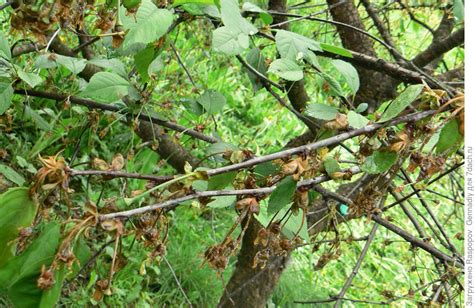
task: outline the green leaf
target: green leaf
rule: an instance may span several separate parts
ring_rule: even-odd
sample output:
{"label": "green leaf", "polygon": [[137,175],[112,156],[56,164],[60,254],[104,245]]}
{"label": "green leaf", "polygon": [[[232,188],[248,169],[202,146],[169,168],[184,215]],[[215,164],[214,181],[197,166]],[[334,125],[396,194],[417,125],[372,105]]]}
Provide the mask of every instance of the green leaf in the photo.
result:
{"label": "green leaf", "polygon": [[11,104],[14,91],[12,87],[9,83],[0,82],[0,115],[1,115],[9,108]]}
{"label": "green leaf", "polygon": [[356,129],[364,127],[369,123],[369,120],[365,117],[353,111],[349,111],[349,112],[347,115],[348,122],[350,127],[356,128]]}
{"label": "green leaf", "polygon": [[362,103],[358,105],[355,111],[355,112],[360,113],[361,113],[367,110],[368,106],[368,104],[366,103]]}
{"label": "green leaf", "polygon": [[233,152],[238,150],[240,149],[232,144],[219,142],[217,143],[212,144],[206,149],[206,153],[207,155],[220,154],[227,152]]}
{"label": "green leaf", "polygon": [[359,76],[356,69],[349,63],[341,60],[334,60],[330,62],[333,64],[332,65],[341,73],[347,82],[347,83],[351,89],[351,90],[354,95],[358,91],[360,84],[359,80]]}
{"label": "green leaf", "polygon": [[321,71],[319,73],[324,80],[328,83],[333,93],[333,95],[340,96],[344,96],[344,94],[341,86],[337,80],[333,77],[330,75],[326,73]]}
{"label": "green leaf", "polygon": [[149,66],[153,61],[156,55],[155,54],[155,50],[154,46],[150,45],[144,49],[140,51],[134,56],[134,60],[136,68],[142,79],[145,82],[149,80],[148,70]]}
{"label": "green leaf", "polygon": [[[19,235],[19,229],[27,227],[31,225],[36,215],[37,207],[34,201],[30,198],[28,188],[22,187],[12,188],[0,195],[0,269],[9,260],[13,257],[16,249],[16,244],[14,241]],[[1,167],[4,165],[0,165],[0,173],[1,171]]]}
{"label": "green leaf", "polygon": [[76,75],[83,71],[87,63],[87,59],[79,59],[74,57],[70,57],[56,54],[54,54],[54,58],[57,64],[63,66],[67,69],[72,73]]}
{"label": "green leaf", "polygon": [[38,74],[32,73],[28,73],[21,70],[18,70],[18,77],[19,77],[32,88],[36,87],[38,85],[43,82],[43,80]]}
{"label": "green leaf", "polygon": [[453,0],[453,13],[457,20],[458,21],[462,21],[464,18],[464,1],[462,0]]}
{"label": "green leaf", "polygon": [[27,105],[25,105],[24,114],[25,118],[34,122],[34,123],[38,128],[49,132],[50,131],[52,130],[52,126],[36,111]]}
{"label": "green leaf", "polygon": [[[303,239],[309,243],[309,237],[306,219],[303,219],[303,211],[299,209],[297,215],[291,214],[289,218],[283,227],[282,231],[285,236],[290,239],[296,235],[298,235]],[[291,204],[286,205],[280,210],[278,214],[272,214],[267,212],[268,207],[262,205],[266,200],[261,201],[260,212],[256,218],[263,226],[267,226],[273,218],[273,221],[278,221],[284,218],[287,211],[290,210]],[[298,230],[300,232],[297,234]]]}
{"label": "green leaf", "polygon": [[12,56],[11,53],[10,47],[8,41],[4,35],[2,31],[0,31],[0,57],[2,57],[9,61],[10,61]]}
{"label": "green leaf", "polygon": [[307,114],[315,118],[323,120],[333,120],[335,119],[338,112],[337,108],[334,107],[326,104],[317,103],[313,103],[307,106]]}
{"label": "green leaf", "polygon": [[244,18],[242,16],[236,0],[221,0],[221,18],[224,25],[229,28],[232,32],[237,33],[242,33],[246,35],[252,35],[257,33],[258,29],[254,25]]}
{"label": "green leaf", "polygon": [[212,208],[224,208],[229,207],[236,201],[236,197],[235,195],[232,195],[228,196],[223,196],[213,197],[214,200],[206,205],[207,207]]}
{"label": "green leaf", "polygon": [[204,109],[210,114],[216,114],[220,112],[226,103],[227,101],[225,97],[217,91],[210,89],[212,90],[206,90],[197,100],[198,103],[203,106]]}
{"label": "green leaf", "polygon": [[415,101],[422,91],[424,86],[425,85],[419,84],[417,85],[411,85],[404,90],[406,91],[403,92],[389,104],[387,108],[378,122],[384,122],[390,120],[394,118],[399,114],[414,101]]}
{"label": "green leaf", "polygon": [[[54,258],[55,253],[60,241],[60,224],[53,222],[47,225],[36,239],[26,249],[21,255],[11,259],[0,270],[0,287],[3,294],[12,302],[15,307],[22,307],[31,308],[41,306],[42,296],[46,293],[37,287],[37,280],[39,276],[42,265],[49,266]],[[51,298],[44,303],[51,303]]]}
{"label": "green leaf", "polygon": [[341,169],[338,162],[333,158],[326,158],[323,163],[326,173],[332,178],[334,173],[336,172],[340,172],[341,170]]}
{"label": "green leaf", "polygon": [[297,61],[301,59],[307,59],[311,64],[317,65],[317,61],[315,56],[312,51],[320,51],[322,50],[319,43],[311,39],[293,32],[284,30],[278,30],[275,38],[277,49],[283,59],[284,58],[289,59],[293,61]]}
{"label": "green leaf", "polygon": [[114,73],[106,72],[100,72],[93,75],[89,83],[86,88],[82,93],[83,96],[97,100],[103,102],[113,102],[118,100],[125,96],[128,92],[129,82],[118,75]]}
{"label": "green leaf", "polygon": [[258,6],[254,4],[249,2],[245,2],[242,7],[243,11],[259,13],[259,17],[263,20],[265,24],[270,25],[273,21],[273,17],[267,12]]}
{"label": "green leaf", "polygon": [[304,77],[303,72],[300,66],[294,61],[289,59],[284,58],[282,59],[278,59],[272,62],[269,67],[268,72],[273,73],[282,78],[291,81],[296,81],[300,80]]}
{"label": "green leaf", "polygon": [[136,22],[125,26],[127,26],[129,31],[126,35],[123,44],[123,48],[125,49],[136,43],[147,44],[159,39],[167,32],[173,21],[173,15],[169,10],[163,9],[158,9],[156,5],[150,0],[143,0],[136,14]]}
{"label": "green leaf", "polygon": [[455,150],[455,146],[463,139],[461,134],[459,130],[459,124],[456,119],[452,119],[447,123],[444,126],[441,130],[438,141],[436,145],[436,153],[442,153],[449,149],[451,150]]}
{"label": "green leaf", "polygon": [[212,46],[213,50],[223,53],[230,56],[238,55],[244,51],[245,49],[249,47],[249,36],[241,32],[237,32],[233,31],[230,27],[225,26],[213,30],[212,35]]}
{"label": "green leaf", "polygon": [[210,5],[214,5],[214,0],[175,0],[173,3],[173,7],[176,7],[185,4],[197,4]]}
{"label": "green leaf", "polygon": [[122,77],[127,78],[127,72],[124,63],[118,59],[114,58],[110,59],[105,59],[98,58],[94,59],[88,60],[88,63],[108,70],[121,76]]}
{"label": "green leaf", "polygon": [[320,43],[320,46],[324,51],[332,53],[346,57],[353,58],[353,57],[352,53],[348,50],[344,48],[324,43]]}
{"label": "green leaf", "polygon": [[164,67],[164,66],[163,62],[159,56],[152,61],[148,67],[147,74],[148,72],[148,76],[152,77],[156,75],[157,72],[161,71]]}
{"label": "green leaf", "polygon": [[220,190],[225,188],[231,186],[231,185],[237,174],[237,172],[233,171],[234,172],[229,172],[212,176],[209,180],[207,189],[210,190]]}
{"label": "green leaf", "polygon": [[6,178],[12,182],[20,186],[24,184],[26,182],[25,181],[24,177],[15,171],[15,170],[8,166],[3,164],[0,164],[0,174],[3,174],[5,177]]}
{"label": "green leaf", "polygon": [[279,211],[288,204],[292,203],[294,193],[296,192],[297,183],[292,176],[288,176],[282,180],[277,186],[270,196],[268,204],[268,214],[273,214]]}
{"label": "green leaf", "polygon": [[364,163],[361,167],[362,170],[370,174],[376,174],[384,172],[390,169],[397,159],[398,155],[394,152],[389,152],[375,151],[371,156],[367,157]]}
{"label": "green leaf", "polygon": [[[258,48],[252,48],[247,55],[246,59],[249,65],[253,66],[252,67],[263,75],[266,76],[267,68],[265,64],[265,59]],[[249,70],[246,70],[246,71],[253,86],[255,92],[261,89],[263,86],[261,82],[259,77],[257,76]]]}

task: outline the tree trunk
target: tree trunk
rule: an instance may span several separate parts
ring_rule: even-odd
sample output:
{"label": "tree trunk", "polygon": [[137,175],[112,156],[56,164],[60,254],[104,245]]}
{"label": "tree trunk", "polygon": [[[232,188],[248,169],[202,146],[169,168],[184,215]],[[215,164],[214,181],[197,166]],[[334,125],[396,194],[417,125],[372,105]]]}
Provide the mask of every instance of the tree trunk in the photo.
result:
{"label": "tree trunk", "polygon": [[265,306],[273,291],[276,286],[290,256],[272,256],[268,261],[267,265],[262,269],[252,267],[255,254],[263,247],[253,244],[259,230],[262,226],[256,219],[251,218],[248,228],[244,236],[241,249],[238,256],[238,260],[233,274],[226,286],[224,293],[221,298],[218,307],[249,307],[256,308]]}

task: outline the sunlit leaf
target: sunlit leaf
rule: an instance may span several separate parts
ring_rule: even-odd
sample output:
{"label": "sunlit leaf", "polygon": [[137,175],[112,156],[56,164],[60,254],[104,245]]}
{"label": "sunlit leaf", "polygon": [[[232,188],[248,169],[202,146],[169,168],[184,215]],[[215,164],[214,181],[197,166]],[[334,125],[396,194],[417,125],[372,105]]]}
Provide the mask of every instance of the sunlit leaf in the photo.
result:
{"label": "sunlit leaf", "polygon": [[82,93],[83,96],[97,100],[103,102],[112,102],[116,101],[120,99],[128,93],[128,89],[129,85],[128,81],[124,79],[118,75],[114,73],[108,72],[100,72],[93,75],[89,83],[86,88]]}
{"label": "sunlit leaf", "polygon": [[421,84],[416,85],[411,85],[404,90],[406,91],[403,92],[389,104],[387,108],[378,122],[384,122],[392,119],[399,115],[402,111],[418,98],[422,91],[424,86]]}

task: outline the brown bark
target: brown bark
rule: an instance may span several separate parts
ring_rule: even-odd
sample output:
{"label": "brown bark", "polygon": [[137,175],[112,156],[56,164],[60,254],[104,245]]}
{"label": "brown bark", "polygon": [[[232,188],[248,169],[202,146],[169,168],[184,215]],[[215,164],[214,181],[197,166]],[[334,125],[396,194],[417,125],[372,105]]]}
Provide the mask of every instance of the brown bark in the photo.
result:
{"label": "brown bark", "polygon": [[233,274],[226,286],[224,293],[221,298],[218,307],[253,307],[257,308],[265,306],[279,280],[280,276],[284,269],[289,257],[283,256],[273,256],[269,259],[265,268],[252,268],[254,256],[261,249],[261,245],[254,245],[254,241],[257,236],[257,232],[262,226],[258,221],[252,218],[242,242],[242,246],[238,256],[238,260]]}
{"label": "brown bark", "polygon": [[[393,79],[382,73],[378,72],[356,65],[360,80],[360,87],[356,97],[356,103],[362,103],[364,102],[369,104],[369,111],[374,110],[379,104],[385,100],[395,97],[396,93]],[[349,28],[338,24],[337,30],[343,45],[346,48],[371,57],[377,57],[371,40],[368,36]],[[340,22],[365,30],[357,9],[352,0],[349,0],[340,5],[338,0],[327,0],[333,20]]]}

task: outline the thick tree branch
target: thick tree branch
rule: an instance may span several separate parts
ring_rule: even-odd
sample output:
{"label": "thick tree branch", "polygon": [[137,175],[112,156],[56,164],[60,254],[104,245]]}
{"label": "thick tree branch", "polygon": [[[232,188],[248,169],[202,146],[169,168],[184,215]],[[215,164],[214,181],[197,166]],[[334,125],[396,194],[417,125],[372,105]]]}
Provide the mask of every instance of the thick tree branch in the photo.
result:
{"label": "thick tree branch", "polygon": [[419,67],[423,67],[427,65],[434,60],[440,56],[454,48],[458,47],[464,43],[464,26],[462,28],[454,32],[447,37],[441,40],[437,41],[433,41],[431,45],[425,50],[420,53],[414,58],[412,60],[413,64]]}
{"label": "thick tree branch", "polygon": [[[57,101],[66,101],[92,109],[97,109],[125,114],[129,114],[128,112],[117,106],[113,105],[100,103],[90,100],[77,97],[54,93],[33,90],[15,89],[16,94],[45,98]],[[143,114],[139,114],[138,118],[145,121],[150,121],[153,123],[167,128],[210,143],[215,143],[218,141],[216,138],[205,135],[201,133],[174,123]]]}

